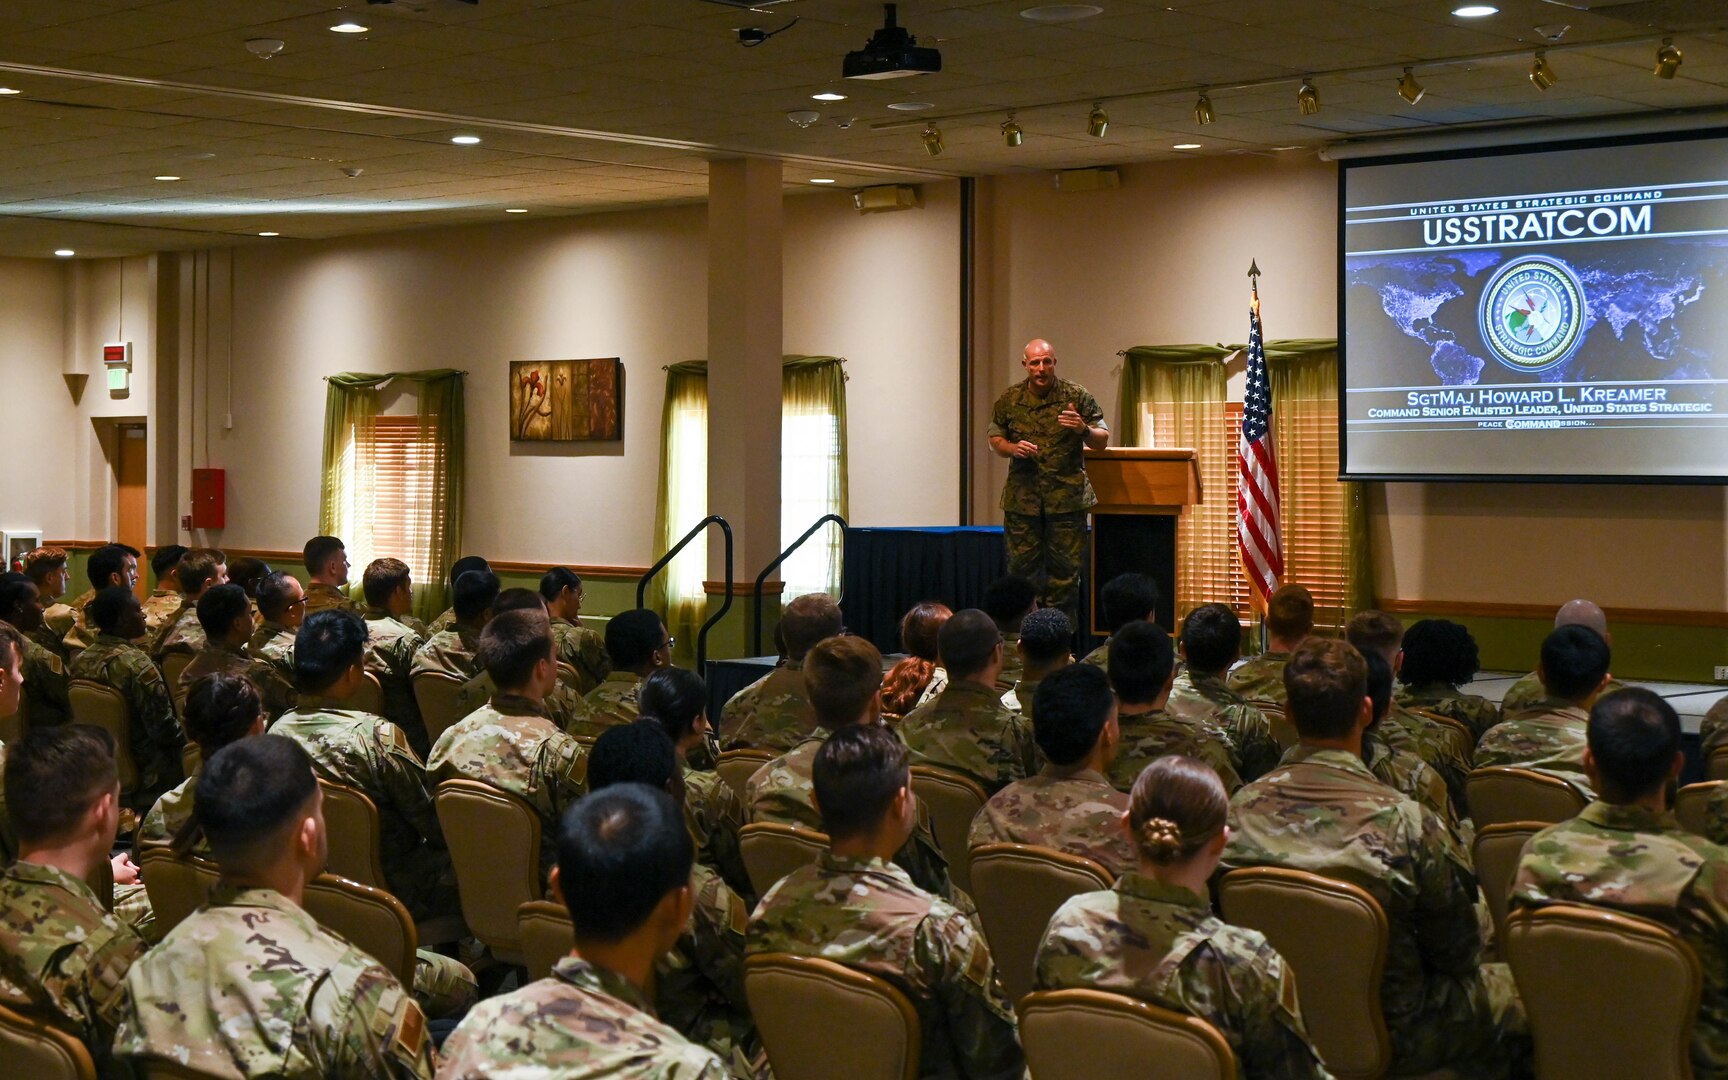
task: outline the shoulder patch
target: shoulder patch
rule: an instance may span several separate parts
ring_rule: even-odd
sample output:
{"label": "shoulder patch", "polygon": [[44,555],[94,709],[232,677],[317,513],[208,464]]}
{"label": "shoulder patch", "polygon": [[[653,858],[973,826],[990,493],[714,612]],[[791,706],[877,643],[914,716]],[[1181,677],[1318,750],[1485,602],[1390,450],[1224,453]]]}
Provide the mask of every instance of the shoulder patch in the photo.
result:
{"label": "shoulder patch", "polygon": [[407,993],[401,995],[401,1003],[393,1020],[394,1033],[390,1042],[390,1052],[395,1056],[410,1063],[418,1061],[424,1049],[426,1037],[426,1018],[418,1005]]}

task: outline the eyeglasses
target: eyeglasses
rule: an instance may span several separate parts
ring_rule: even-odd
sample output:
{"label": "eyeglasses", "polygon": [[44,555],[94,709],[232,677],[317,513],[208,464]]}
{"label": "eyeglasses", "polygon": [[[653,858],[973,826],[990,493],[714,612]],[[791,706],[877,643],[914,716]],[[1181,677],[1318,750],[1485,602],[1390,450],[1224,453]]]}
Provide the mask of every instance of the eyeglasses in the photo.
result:
{"label": "eyeglasses", "polygon": [[304,597],[292,601],[286,606],[289,608],[304,605],[307,603],[308,598]]}
{"label": "eyeglasses", "polygon": [[676,645],[676,638],[672,636],[668,636],[660,648],[664,650],[670,650]]}

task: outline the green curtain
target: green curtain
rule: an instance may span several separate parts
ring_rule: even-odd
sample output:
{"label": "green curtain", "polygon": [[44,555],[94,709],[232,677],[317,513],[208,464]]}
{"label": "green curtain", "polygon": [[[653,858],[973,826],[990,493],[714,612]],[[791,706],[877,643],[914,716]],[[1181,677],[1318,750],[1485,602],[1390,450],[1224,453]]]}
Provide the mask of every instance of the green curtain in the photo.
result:
{"label": "green curtain", "polygon": [[415,494],[433,509],[425,565],[415,565],[415,613],[423,619],[435,617],[447,607],[446,577],[461,545],[463,492],[465,468],[465,408],[464,373],[450,368],[380,374],[348,372],[327,377],[319,532],[344,538],[362,566],[371,556],[368,505],[373,487],[373,467],[369,452],[380,408],[380,388],[397,379],[418,384],[416,417],[419,439],[433,450],[427,490]]}
{"label": "green curtain", "polygon": [[[816,519],[827,513],[849,514],[847,430],[844,359],[830,356],[787,356],[783,362],[782,393],[782,548],[791,543]],[[780,577],[787,585],[785,600],[804,592],[823,591],[838,598],[844,533],[832,522],[781,567]],[[824,418],[812,432],[804,418]],[[816,445],[791,445],[805,435]]]}
{"label": "green curtain", "polygon": [[1118,430],[1118,445],[1134,446],[1146,444],[1141,427],[1143,406],[1153,400],[1150,378],[1152,372],[1172,365],[1215,364],[1231,355],[1231,350],[1218,346],[1196,345],[1138,346],[1123,351],[1124,362],[1120,372],[1118,401],[1121,414]]}
{"label": "green curtain", "polygon": [[[667,552],[706,512],[707,377],[705,361],[692,361],[668,366],[661,430],[661,482],[656,505],[657,552]],[[650,583],[650,605],[661,611],[669,633],[678,639],[678,653],[693,657],[696,635],[705,616],[706,598],[703,588],[707,567],[707,537],[698,537]]]}

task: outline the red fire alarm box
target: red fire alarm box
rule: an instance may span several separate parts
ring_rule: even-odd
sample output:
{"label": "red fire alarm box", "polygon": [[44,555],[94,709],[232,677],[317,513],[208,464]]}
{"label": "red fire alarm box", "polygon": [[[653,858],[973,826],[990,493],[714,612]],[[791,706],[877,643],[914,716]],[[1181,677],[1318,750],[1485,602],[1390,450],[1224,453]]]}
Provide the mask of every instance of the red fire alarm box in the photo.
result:
{"label": "red fire alarm box", "polygon": [[193,469],[192,474],[192,527],[199,529],[221,529],[225,527],[225,469]]}

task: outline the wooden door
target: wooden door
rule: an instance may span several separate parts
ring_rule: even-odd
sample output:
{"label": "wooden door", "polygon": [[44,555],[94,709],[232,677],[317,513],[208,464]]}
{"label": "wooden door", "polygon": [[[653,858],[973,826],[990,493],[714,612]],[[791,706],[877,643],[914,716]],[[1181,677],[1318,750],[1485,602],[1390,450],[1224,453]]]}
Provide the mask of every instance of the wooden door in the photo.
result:
{"label": "wooden door", "polygon": [[[146,424],[118,424],[115,467],[117,495],[117,541],[141,551],[146,551],[148,493],[147,486],[148,441]],[[141,599],[149,595],[148,558],[140,558],[141,565],[136,590]]]}

